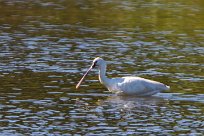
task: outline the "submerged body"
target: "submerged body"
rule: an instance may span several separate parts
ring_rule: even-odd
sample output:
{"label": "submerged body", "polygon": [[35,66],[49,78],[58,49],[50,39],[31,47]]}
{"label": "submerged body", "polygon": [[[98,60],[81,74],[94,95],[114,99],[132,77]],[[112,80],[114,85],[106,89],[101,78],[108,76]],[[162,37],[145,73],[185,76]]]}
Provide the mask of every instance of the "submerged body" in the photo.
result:
{"label": "submerged body", "polygon": [[168,90],[170,87],[165,85],[165,84],[159,82],[146,79],[138,77],[131,77],[113,78],[111,79],[106,77],[106,63],[103,59],[98,57],[93,60],[93,64],[92,65],[77,85],[76,88],[78,88],[84,78],[88,73],[90,70],[96,66],[98,66],[99,72],[99,79],[102,84],[107,87],[109,91],[119,94],[131,95],[144,96],[148,96],[153,95],[164,90]]}

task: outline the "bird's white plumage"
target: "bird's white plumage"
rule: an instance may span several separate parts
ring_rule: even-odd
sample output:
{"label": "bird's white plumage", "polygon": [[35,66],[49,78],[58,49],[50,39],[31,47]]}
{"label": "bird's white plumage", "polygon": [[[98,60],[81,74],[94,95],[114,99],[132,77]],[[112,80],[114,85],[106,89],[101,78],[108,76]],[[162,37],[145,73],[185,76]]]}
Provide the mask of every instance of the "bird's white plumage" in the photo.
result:
{"label": "bird's white plumage", "polygon": [[[106,63],[103,59],[98,57],[93,60],[93,63],[91,67],[89,70],[90,72],[90,69],[95,67],[96,66],[98,66],[99,72],[99,79],[101,83],[107,87],[109,91],[120,94],[133,95],[143,96],[147,96],[155,94],[164,90],[168,90],[170,87],[165,85],[165,84],[159,82],[146,79],[138,77],[134,77],[130,76],[131,77],[113,78],[111,79],[106,77]],[[78,84],[76,88],[78,88],[84,77],[85,77],[88,72],[83,76],[83,77]]]}
{"label": "bird's white plumage", "polygon": [[163,90],[167,90],[169,87],[161,83],[154,81],[138,77],[124,77],[120,78],[115,78],[111,79],[111,80],[108,85],[105,86],[112,92],[125,94],[130,95],[146,96],[155,94]]}

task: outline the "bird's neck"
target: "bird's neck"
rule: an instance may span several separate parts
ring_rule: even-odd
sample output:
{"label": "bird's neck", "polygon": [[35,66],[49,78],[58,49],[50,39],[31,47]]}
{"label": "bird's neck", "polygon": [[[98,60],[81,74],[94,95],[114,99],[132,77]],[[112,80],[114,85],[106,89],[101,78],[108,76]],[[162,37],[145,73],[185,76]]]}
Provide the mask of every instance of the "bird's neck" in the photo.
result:
{"label": "bird's neck", "polygon": [[106,76],[106,64],[99,67],[99,78],[100,82],[106,86],[108,85],[108,78]]}

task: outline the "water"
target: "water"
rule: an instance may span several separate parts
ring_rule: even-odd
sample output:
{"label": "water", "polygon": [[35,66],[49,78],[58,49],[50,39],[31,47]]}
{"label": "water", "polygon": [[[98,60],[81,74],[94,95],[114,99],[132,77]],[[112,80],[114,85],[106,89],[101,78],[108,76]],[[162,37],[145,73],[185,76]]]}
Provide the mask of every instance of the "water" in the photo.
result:
{"label": "water", "polygon": [[[89,1],[71,0],[66,1],[44,0],[26,1],[20,0],[16,1],[4,0],[0,2],[0,122],[0,135],[82,135],[199,135],[204,135],[204,96],[203,92],[204,88],[204,41],[204,4],[203,0],[192,1],[188,0],[176,1],[161,1],[147,0],[143,1],[121,0],[116,1],[106,0]],[[135,75],[159,81],[171,86],[171,90],[151,97],[117,96],[111,93],[98,82],[96,69],[92,71],[79,90],[75,90],[75,86],[83,74],[91,64],[93,58],[100,56],[109,62],[107,75],[111,77]]]}

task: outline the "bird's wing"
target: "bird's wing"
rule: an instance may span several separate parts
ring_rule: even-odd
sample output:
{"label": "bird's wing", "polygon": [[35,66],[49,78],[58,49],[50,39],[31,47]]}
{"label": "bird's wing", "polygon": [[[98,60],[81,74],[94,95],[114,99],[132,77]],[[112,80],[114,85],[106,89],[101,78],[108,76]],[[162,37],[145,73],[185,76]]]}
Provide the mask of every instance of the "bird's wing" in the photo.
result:
{"label": "bird's wing", "polygon": [[161,90],[165,90],[165,85],[161,83],[154,81],[138,77],[124,77],[124,78],[123,82],[118,83],[118,88],[123,92],[126,94],[132,94],[145,96],[148,95],[152,95],[161,91]]}

